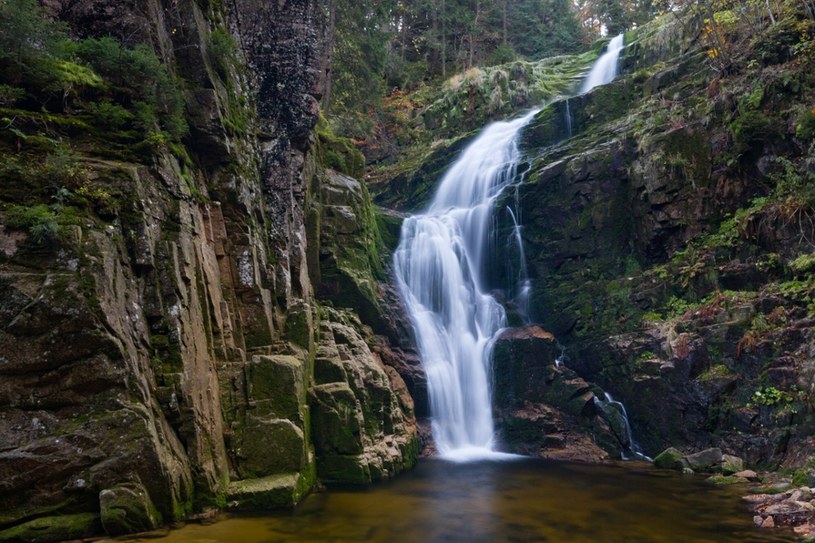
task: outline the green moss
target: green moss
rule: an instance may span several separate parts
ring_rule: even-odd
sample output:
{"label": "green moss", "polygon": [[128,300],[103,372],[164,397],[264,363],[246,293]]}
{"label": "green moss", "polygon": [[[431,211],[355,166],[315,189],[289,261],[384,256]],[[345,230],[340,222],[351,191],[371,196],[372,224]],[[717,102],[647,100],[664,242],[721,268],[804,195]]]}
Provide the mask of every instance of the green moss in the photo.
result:
{"label": "green moss", "polygon": [[777,134],[776,124],[766,115],[758,111],[750,110],[741,113],[731,124],[731,128],[733,135],[733,152],[736,158],[754,151],[758,151],[765,142],[774,138]]}
{"label": "green moss", "polygon": [[811,141],[815,135],[815,108],[803,112],[799,117],[796,124],[795,131],[796,137],[805,141]]}
{"label": "green moss", "polygon": [[275,475],[258,479],[250,479],[231,482],[227,492],[227,498],[229,502],[234,502],[236,507],[240,509],[263,509],[290,508],[297,504],[302,497],[311,487],[301,481],[301,474],[291,473]]}
{"label": "green moss", "polygon": [[742,478],[731,475],[727,476],[723,475],[714,475],[706,479],[707,482],[716,486],[729,486],[737,484],[746,484],[750,482]]}
{"label": "green moss", "polygon": [[718,364],[713,366],[704,372],[697,378],[699,382],[704,382],[716,380],[716,379],[734,377],[733,372],[726,366],[722,364]]}
{"label": "green moss", "polygon": [[800,274],[815,271],[815,252],[810,254],[801,254],[789,263],[790,268],[795,272]]}
{"label": "green moss", "polygon": [[321,455],[317,461],[317,472],[319,477],[323,482],[332,483],[355,484],[369,484],[372,480],[371,470],[363,456],[351,455],[333,455],[335,456]]}
{"label": "green moss", "polygon": [[25,542],[30,543],[60,541],[78,539],[91,536],[101,531],[101,525],[98,515],[91,513],[82,513],[71,515],[64,515],[34,519],[20,525],[0,531],[0,542],[7,543],[20,543]]}
{"label": "green moss", "polygon": [[320,164],[324,167],[330,168],[355,178],[363,179],[365,171],[365,158],[351,139],[334,135],[325,119],[321,117],[315,129],[317,136],[317,157]]}

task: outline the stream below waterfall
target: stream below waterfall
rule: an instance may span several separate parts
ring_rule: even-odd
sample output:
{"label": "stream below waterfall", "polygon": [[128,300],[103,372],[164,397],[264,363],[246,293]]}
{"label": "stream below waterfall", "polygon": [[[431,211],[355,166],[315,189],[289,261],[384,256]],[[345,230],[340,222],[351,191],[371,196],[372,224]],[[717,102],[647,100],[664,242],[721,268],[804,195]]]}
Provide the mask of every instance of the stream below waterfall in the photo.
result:
{"label": "stream below waterfall", "polygon": [[246,516],[227,516],[210,525],[191,524],[158,537],[121,539],[116,541],[170,543],[371,542],[447,542],[666,543],[687,542],[736,543],[797,541],[791,531],[773,530],[763,531],[753,527],[746,505],[739,498],[746,488],[717,488],[696,477],[686,477],[671,471],[655,470],[649,464],[631,462],[608,465],[581,465],[535,459],[458,463],[426,458],[413,470],[391,481],[364,488],[335,488],[310,495],[293,512]]}

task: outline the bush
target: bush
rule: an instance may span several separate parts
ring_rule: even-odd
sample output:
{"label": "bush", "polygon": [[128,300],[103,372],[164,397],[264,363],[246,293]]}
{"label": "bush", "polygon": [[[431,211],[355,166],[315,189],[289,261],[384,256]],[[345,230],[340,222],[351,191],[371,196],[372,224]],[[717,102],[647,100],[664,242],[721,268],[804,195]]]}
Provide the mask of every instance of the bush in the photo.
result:
{"label": "bush", "polygon": [[107,101],[90,104],[88,108],[89,113],[94,117],[94,121],[97,125],[115,130],[121,129],[135,121],[136,116],[121,106]]}
{"label": "bush", "polygon": [[492,52],[489,58],[488,65],[497,65],[512,62],[517,58],[517,54],[511,45],[505,44],[501,44]]}
{"label": "bush", "polygon": [[236,63],[237,57],[237,47],[233,38],[227,31],[221,28],[217,28],[211,32],[208,41],[207,48],[213,67],[220,77],[225,80],[229,78],[230,68]]}
{"label": "bush", "polygon": [[21,99],[25,97],[26,93],[25,89],[4,84],[0,84],[0,106],[11,106]]}
{"label": "bush", "polygon": [[104,37],[84,40],[78,44],[76,54],[113,85],[117,100],[127,107],[133,108],[139,125],[145,134],[155,129],[157,125],[176,139],[183,137],[189,131],[184,116],[184,101],[180,86],[173,75],[148,46],[140,45],[133,49],[124,48],[114,38]]}
{"label": "bush", "polygon": [[796,125],[796,137],[805,141],[812,140],[815,135],[815,108],[812,109],[805,112],[800,116]]}
{"label": "bush", "polygon": [[10,228],[21,230],[26,230],[35,242],[40,243],[57,239],[60,232],[60,226],[57,219],[57,214],[48,206],[44,204],[41,204],[30,207],[13,205],[9,210],[6,223]]}

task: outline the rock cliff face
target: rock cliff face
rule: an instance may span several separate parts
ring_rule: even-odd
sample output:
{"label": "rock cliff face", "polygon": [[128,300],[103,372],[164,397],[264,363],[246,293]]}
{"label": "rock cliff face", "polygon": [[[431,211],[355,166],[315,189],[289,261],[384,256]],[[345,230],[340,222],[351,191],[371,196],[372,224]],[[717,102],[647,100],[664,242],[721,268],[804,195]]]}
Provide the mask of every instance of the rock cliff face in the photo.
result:
{"label": "rock cliff face", "polygon": [[[397,338],[377,304],[372,263],[352,261],[342,268],[354,281],[331,287],[320,283],[320,263],[309,256],[322,254],[320,230],[345,235],[347,244],[373,248],[379,243],[367,193],[354,181],[328,182],[339,174],[323,171],[312,148],[323,67],[321,4],[313,1],[273,2],[242,0],[228,3],[186,0],[130,2],[43,2],[52,15],[67,21],[77,37],[111,35],[133,43],[148,43],[184,83],[184,94],[190,131],[182,146],[158,143],[142,161],[112,158],[104,140],[73,131],[57,135],[76,146],[86,183],[115,198],[114,210],[85,213],[57,239],[41,241],[22,229],[9,226],[0,210],[0,480],[0,541],[68,539],[105,531],[114,534],[149,529],[212,506],[290,506],[314,485],[317,477],[338,482],[364,482],[393,475],[412,464],[417,452],[412,402],[401,378],[368,347],[391,352],[389,336]],[[355,306],[347,285],[359,285],[363,323],[351,311],[323,309],[315,292],[333,293],[336,306]],[[226,62],[216,54],[213,34],[230,35],[238,47]],[[15,192],[8,189],[2,201],[15,204]]]}
{"label": "rock cliff face", "polygon": [[[809,118],[812,54],[794,54],[782,44],[806,40],[808,23],[795,18],[756,36],[727,35],[736,45],[726,76],[717,71],[697,18],[685,15],[628,36],[621,78],[586,95],[548,105],[528,127],[523,137],[530,172],[518,189],[526,251],[531,266],[533,319],[552,332],[567,349],[569,367],[626,403],[636,437],[652,456],[669,445],[691,450],[715,445],[756,465],[804,466],[811,453],[811,308],[805,301],[813,289],[809,256],[812,252],[812,133],[801,128]],[[567,112],[571,112],[572,138],[565,130]]]}

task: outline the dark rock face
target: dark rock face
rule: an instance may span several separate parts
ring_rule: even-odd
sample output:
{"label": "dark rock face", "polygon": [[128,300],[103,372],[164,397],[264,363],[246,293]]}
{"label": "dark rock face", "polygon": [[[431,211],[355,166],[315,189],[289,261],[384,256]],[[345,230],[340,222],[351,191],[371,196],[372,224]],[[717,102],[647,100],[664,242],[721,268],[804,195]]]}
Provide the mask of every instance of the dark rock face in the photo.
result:
{"label": "dark rock face", "polygon": [[[372,335],[363,322],[388,335],[387,319],[378,312],[372,268],[345,268],[368,297],[363,321],[347,312],[323,316],[314,292],[331,293],[309,266],[310,243],[318,255],[320,239],[307,214],[331,191],[337,208],[325,209],[346,246],[373,247],[377,225],[371,216],[344,213],[343,197],[360,210],[371,209],[368,194],[349,181],[337,185],[318,165],[310,147],[323,66],[321,11],[317,2],[230,2],[229,12],[220,3],[195,1],[124,3],[47,1],[49,12],[67,21],[76,36],[126,36],[125,45],[147,42],[185,82],[190,135],[184,143],[188,159],[161,145],[145,163],[101,158],[85,150],[80,160],[93,183],[116,195],[121,204],[112,221],[89,214],[54,242],[38,244],[22,231],[8,229],[0,213],[0,471],[0,540],[58,540],[147,529],[211,507],[286,507],[295,503],[314,486],[318,470],[334,461],[331,410],[308,405],[313,396],[315,355],[330,343],[337,352],[330,358],[342,371],[326,381],[351,390],[360,425],[356,454],[343,457],[347,471],[332,471],[332,480],[357,482],[391,476],[414,463],[416,442],[412,403],[404,382],[367,345],[392,353],[392,364],[399,364],[398,344]],[[230,30],[250,71],[215,69],[208,48],[213,27]],[[320,433],[312,433],[311,418],[320,421]]]}
{"label": "dark rock face", "polygon": [[[811,179],[811,141],[800,141],[791,129],[790,103],[809,103],[805,93],[768,84],[756,109],[747,111],[738,93],[753,92],[751,73],[723,79],[711,71],[703,56],[699,20],[689,18],[654,29],[640,29],[640,39],[627,48],[621,64],[626,72],[619,80],[568,101],[572,117],[572,138],[565,123],[566,101],[552,102],[537,115],[522,135],[527,171],[516,195],[507,195],[505,204],[520,201],[524,242],[532,285],[532,319],[551,331],[566,348],[570,367],[582,378],[596,383],[626,404],[635,437],[651,456],[671,445],[690,451],[715,447],[743,458],[748,465],[802,465],[811,454],[810,436],[814,426],[810,406],[811,366],[812,315],[797,296],[812,289],[808,257],[812,252],[812,224],[783,214],[788,205],[809,218],[813,208],[800,197],[809,182],[779,197],[782,169],[794,179]],[[499,247],[490,276],[496,289],[506,272],[502,265],[513,256]],[[775,65],[778,74],[799,74],[799,65]],[[508,234],[514,224],[507,214],[498,237]],[[496,391],[497,396],[513,391],[514,384],[503,382]],[[529,367],[534,382],[538,369]]]}
{"label": "dark rock face", "polygon": [[573,371],[556,362],[560,349],[552,335],[535,325],[527,327],[507,330],[496,340],[493,359],[494,403],[498,430],[505,445],[513,452],[563,460],[596,462],[609,458],[609,452],[618,458],[623,447],[629,445],[620,440],[596,408],[596,394],[603,395],[600,389],[582,379]]}

